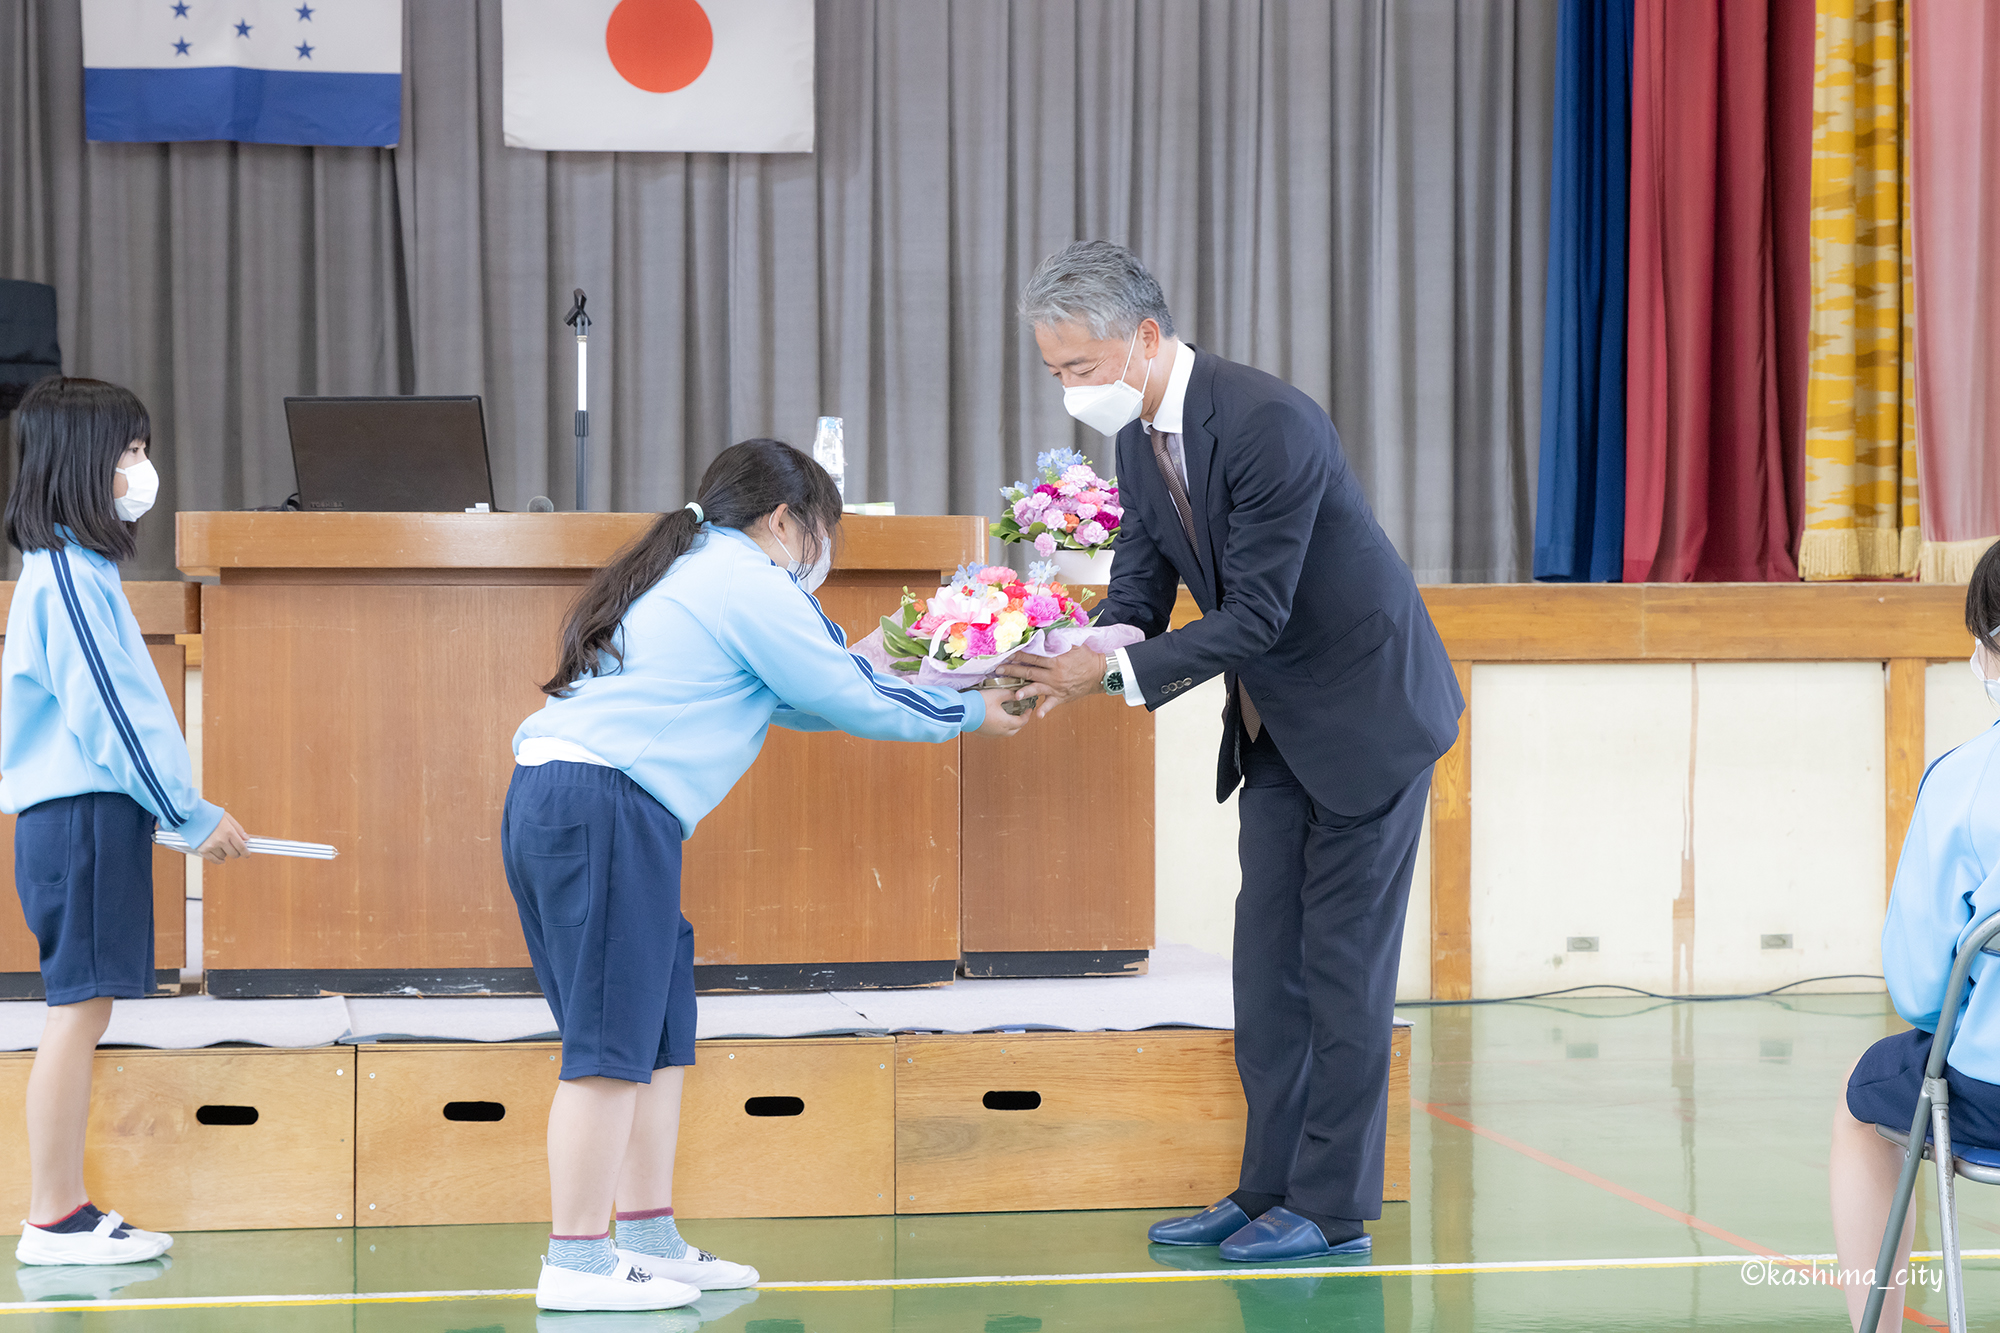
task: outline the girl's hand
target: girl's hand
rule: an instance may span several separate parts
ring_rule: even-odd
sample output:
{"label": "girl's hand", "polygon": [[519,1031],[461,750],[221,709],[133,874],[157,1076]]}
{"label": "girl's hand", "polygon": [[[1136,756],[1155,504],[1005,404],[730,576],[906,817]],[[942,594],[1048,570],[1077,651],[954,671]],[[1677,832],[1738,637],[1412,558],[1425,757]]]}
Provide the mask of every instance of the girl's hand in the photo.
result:
{"label": "girl's hand", "polygon": [[225,812],[213,833],[196,849],[195,854],[212,863],[220,863],[247,855],[247,835],[241,826],[232,816]]}
{"label": "girl's hand", "polygon": [[1013,735],[1025,725],[1029,715],[1025,711],[1019,716],[1014,715],[1001,705],[1020,699],[1023,692],[1019,690],[982,691],[986,699],[986,716],[974,734],[991,737],[1005,737]]}

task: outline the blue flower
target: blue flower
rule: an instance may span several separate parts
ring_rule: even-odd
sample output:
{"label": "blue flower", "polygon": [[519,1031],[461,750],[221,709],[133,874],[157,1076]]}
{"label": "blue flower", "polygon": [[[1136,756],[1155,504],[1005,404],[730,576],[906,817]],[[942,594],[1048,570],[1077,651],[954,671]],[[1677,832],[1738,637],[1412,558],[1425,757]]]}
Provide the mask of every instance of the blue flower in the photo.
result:
{"label": "blue flower", "polygon": [[1069,467],[1078,464],[1087,464],[1088,460],[1078,451],[1068,448],[1064,448],[1037,454],[1036,465],[1038,472],[1058,476]]}
{"label": "blue flower", "polygon": [[1056,566],[1054,561],[1038,561],[1030,564],[1028,568],[1028,582],[1032,584],[1045,585],[1056,582]]}
{"label": "blue flower", "polygon": [[981,564],[973,563],[959,565],[950,582],[954,585],[970,585],[976,583],[979,570],[985,567]]}

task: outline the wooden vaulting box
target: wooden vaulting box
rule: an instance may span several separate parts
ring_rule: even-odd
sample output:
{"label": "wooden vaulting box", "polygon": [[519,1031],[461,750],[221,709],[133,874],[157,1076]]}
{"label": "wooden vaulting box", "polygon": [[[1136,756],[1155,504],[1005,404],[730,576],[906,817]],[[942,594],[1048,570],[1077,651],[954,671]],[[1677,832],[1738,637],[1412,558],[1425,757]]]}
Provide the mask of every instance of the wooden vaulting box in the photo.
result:
{"label": "wooden vaulting box", "polygon": [[[687,1077],[676,1169],[675,1211],[686,1217],[839,1216],[890,1212],[895,1162],[893,1039],[825,1039],[700,1042],[697,1064]],[[437,1225],[461,1222],[548,1222],[546,1123],[559,1072],[559,1047],[555,1044],[383,1044],[358,1048],[354,1211],[362,1225]]]}
{"label": "wooden vaulting box", "polygon": [[[147,1228],[165,1231],[339,1227],[353,1224],[355,1053],[346,1048],[300,1050],[211,1048],[191,1051],[102,1050],[95,1057],[86,1172],[89,1195]],[[0,1054],[0,1144],[25,1145],[24,1098],[33,1052]],[[0,1212],[10,1219],[27,1216],[29,1180],[26,1152],[0,1152]]]}
{"label": "wooden vaulting box", "polygon": [[[1138,1032],[998,1034],[903,1037],[897,1042],[897,1211],[916,1213],[1206,1206],[1236,1188],[1246,1117],[1230,1032],[1156,1029]],[[1384,1198],[1409,1200],[1408,1073],[1410,1028],[1398,1024],[1393,1038]]]}

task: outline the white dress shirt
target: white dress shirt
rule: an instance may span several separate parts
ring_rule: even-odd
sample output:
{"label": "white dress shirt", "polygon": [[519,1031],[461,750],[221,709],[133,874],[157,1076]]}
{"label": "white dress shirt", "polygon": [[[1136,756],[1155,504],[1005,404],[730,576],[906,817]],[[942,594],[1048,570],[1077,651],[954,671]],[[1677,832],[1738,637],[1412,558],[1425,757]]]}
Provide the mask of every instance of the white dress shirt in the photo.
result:
{"label": "white dress shirt", "polygon": [[[1185,395],[1195,362],[1195,351],[1184,342],[1179,342],[1165,391],[1153,418],[1143,420],[1149,430],[1156,430],[1164,435],[1169,459],[1181,479],[1184,489],[1188,483],[1182,434]],[[1145,700],[1124,647],[1115,650],[1115,660],[1124,680],[1123,697],[1129,706],[1144,706]]]}

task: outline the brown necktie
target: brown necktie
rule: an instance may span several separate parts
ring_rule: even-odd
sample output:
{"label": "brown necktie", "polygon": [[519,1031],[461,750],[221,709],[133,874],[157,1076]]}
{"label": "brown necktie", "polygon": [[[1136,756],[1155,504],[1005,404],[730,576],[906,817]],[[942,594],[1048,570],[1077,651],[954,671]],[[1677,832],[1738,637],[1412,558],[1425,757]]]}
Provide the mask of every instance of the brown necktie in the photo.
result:
{"label": "brown necktie", "polygon": [[[1190,502],[1184,482],[1168,451],[1167,435],[1149,426],[1148,429],[1156,462],[1190,546],[1199,558]],[[1237,692],[1243,723],[1250,740],[1254,743],[1261,733],[1261,719],[1243,683],[1239,678]]]}

